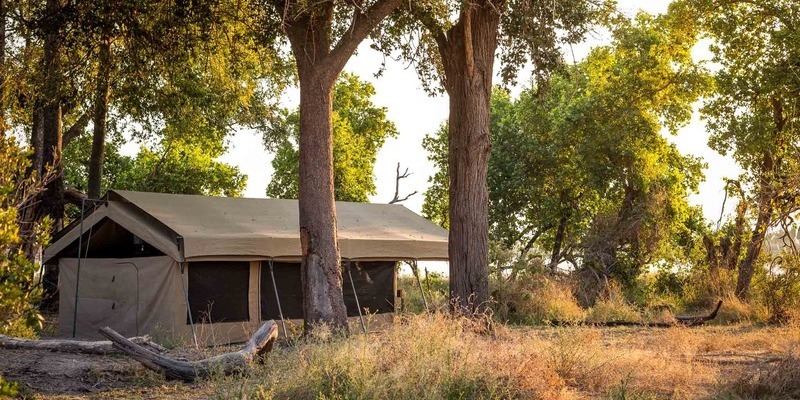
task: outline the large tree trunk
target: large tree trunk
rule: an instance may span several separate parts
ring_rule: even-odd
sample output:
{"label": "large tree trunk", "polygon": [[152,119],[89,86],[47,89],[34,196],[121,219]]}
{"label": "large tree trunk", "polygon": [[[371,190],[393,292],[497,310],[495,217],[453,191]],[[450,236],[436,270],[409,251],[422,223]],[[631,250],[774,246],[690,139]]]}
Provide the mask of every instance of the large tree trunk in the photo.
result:
{"label": "large tree trunk", "polygon": [[322,322],[332,325],[334,329],[347,332],[347,320],[342,291],[342,278],[337,237],[334,192],[332,133],[331,115],[332,109],[332,90],[334,83],[352,54],[373,28],[402,4],[404,0],[378,0],[365,9],[360,2],[353,2],[353,12],[350,25],[336,44],[332,46],[332,27],[335,16],[333,2],[320,2],[310,5],[295,1],[272,0],[273,6],[281,18],[296,61],[300,87],[299,181],[299,216],[302,253],[301,274],[303,290],[305,332],[309,333],[315,324]]}
{"label": "large tree trunk", "polygon": [[338,73],[332,74],[322,68],[324,59],[330,52],[330,20],[333,10],[329,4],[323,12],[295,20],[288,30],[297,65],[300,89],[299,181],[298,186],[299,221],[302,251],[301,274],[303,290],[304,328],[307,334],[319,323],[328,323],[338,330],[347,331],[346,309],[343,300],[341,267],[337,236],[336,215],[334,192],[332,132],[332,88]]}
{"label": "large tree trunk", "polygon": [[450,98],[449,121],[449,207],[450,229],[449,235],[450,281],[451,304],[457,312],[473,313],[484,306],[488,298],[488,196],[487,175],[490,152],[490,107],[494,58],[497,42],[499,19],[498,11],[485,1],[465,5],[458,23],[448,31],[446,40],[438,40],[445,73],[445,87]]}
{"label": "large tree trunk", "polygon": [[[62,24],[55,22],[61,19],[55,17],[50,21],[46,22],[43,28],[44,36],[43,68],[44,74],[44,82],[42,118],[42,157],[45,170],[51,175],[48,180],[45,191],[42,195],[40,217],[49,216],[53,222],[53,229],[58,231],[61,227],[64,211],[63,193],[64,195],[63,166],[61,161],[62,145],[62,106],[61,102],[62,86],[61,54],[63,50]],[[61,12],[63,7],[63,0],[47,0],[47,15],[56,16]]]}
{"label": "large tree trunk", "polygon": [[106,36],[101,45],[99,51],[99,65],[97,77],[97,84],[94,101],[93,132],[92,146],[89,166],[87,192],[88,198],[93,199],[99,199],[101,194],[104,156],[107,127],[108,106],[110,93],[110,88],[109,84],[111,69],[111,45],[110,41]]}
{"label": "large tree trunk", "polygon": [[341,269],[336,227],[336,212],[334,200],[334,188],[331,115],[332,109],[332,82],[325,82],[312,74],[300,76],[300,111],[299,186],[299,206],[301,242],[303,253],[301,268],[301,275],[303,284],[305,320],[311,323],[324,322],[333,323],[336,328],[346,330],[347,324],[345,306],[343,300]]}

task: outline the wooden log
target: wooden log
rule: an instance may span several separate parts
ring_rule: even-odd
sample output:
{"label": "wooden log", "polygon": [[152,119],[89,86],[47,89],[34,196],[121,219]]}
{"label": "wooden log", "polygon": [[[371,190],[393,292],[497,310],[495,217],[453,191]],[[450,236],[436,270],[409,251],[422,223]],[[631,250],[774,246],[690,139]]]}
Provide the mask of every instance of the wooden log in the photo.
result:
{"label": "wooden log", "polygon": [[[87,341],[64,339],[52,339],[40,340],[16,338],[3,335],[0,335],[0,348],[11,349],[22,349],[41,350],[70,353],[94,354],[103,355],[119,352],[113,345],[111,341]],[[152,342],[148,336],[140,336],[127,339],[132,342],[158,353],[162,353],[166,351],[164,347]]]}
{"label": "wooden log", "polygon": [[722,305],[723,301],[719,300],[715,308],[709,315],[703,316],[676,316],[676,320],[681,324],[689,326],[696,326],[701,325],[708,321],[715,319]]}
{"label": "wooden log", "polygon": [[211,357],[206,359],[195,361],[186,361],[174,359],[151,351],[144,347],[132,342],[108,327],[101,328],[100,333],[111,340],[114,346],[149,369],[164,373],[167,378],[178,379],[188,382],[201,378],[207,377],[213,373],[221,373],[227,375],[233,374],[244,370],[257,358],[269,352],[278,336],[277,325],[273,319],[264,323],[254,334],[241,350]]}
{"label": "wooden log", "polygon": [[[588,325],[606,327],[617,327],[624,326],[641,327],[668,328],[678,326],[683,326],[694,327],[703,325],[706,322],[715,319],[722,304],[722,300],[720,300],[713,311],[709,314],[704,316],[675,316],[675,322],[640,322],[617,320],[590,323]],[[549,323],[555,326],[567,326],[582,325],[585,323],[577,323],[554,320]]]}

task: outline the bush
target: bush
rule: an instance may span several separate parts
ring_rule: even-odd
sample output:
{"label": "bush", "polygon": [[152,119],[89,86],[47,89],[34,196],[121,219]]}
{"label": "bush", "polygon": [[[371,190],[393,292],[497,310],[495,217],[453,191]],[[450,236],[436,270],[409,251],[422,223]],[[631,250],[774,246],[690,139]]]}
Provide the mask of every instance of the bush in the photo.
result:
{"label": "bush", "polygon": [[[449,302],[449,283],[448,279],[439,273],[424,270],[420,272],[420,282],[425,293],[425,300],[427,300],[429,311],[440,310],[447,310]],[[402,311],[413,313],[420,313],[426,311],[420,287],[415,276],[412,274],[401,273],[398,278],[398,289],[402,290],[404,296]]]}
{"label": "bush", "polygon": [[756,294],[768,313],[770,322],[777,323],[786,323],[800,317],[800,284],[800,256],[787,254],[767,263],[764,270],[765,274],[763,281],[755,288]]}
{"label": "bush", "polygon": [[624,321],[635,322],[641,322],[643,319],[640,312],[626,300],[620,284],[612,282],[606,286],[595,305],[589,311],[588,319],[592,322]]}
{"label": "bush", "polygon": [[520,324],[539,324],[555,322],[568,323],[578,323],[584,319],[585,314],[574,296],[570,285],[556,277],[548,277],[544,274],[522,274],[511,280],[497,279],[491,281],[493,302],[495,317],[505,322]]}
{"label": "bush", "polygon": [[[4,137],[0,139],[0,171],[0,334],[24,337],[31,337],[35,335],[35,328],[40,328],[42,319],[36,307],[39,296],[39,291],[36,281],[37,268],[33,263],[29,262],[20,248],[22,240],[18,225],[18,205],[24,204],[31,182],[26,182],[24,177],[27,160],[26,154],[18,147],[13,138]],[[40,233],[46,226],[33,230]]]}
{"label": "bush", "polygon": [[18,387],[16,383],[4,380],[2,376],[0,376],[0,398],[11,397],[17,396],[18,392]]}

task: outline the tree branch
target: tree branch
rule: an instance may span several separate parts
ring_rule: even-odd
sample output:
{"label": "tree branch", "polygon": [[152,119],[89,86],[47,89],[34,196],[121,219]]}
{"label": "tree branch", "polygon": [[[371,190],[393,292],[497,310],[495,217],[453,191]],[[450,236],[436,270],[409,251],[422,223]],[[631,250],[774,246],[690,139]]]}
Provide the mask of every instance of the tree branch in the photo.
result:
{"label": "tree branch", "polygon": [[401,175],[400,170],[400,164],[398,161],[396,172],[396,178],[395,193],[393,199],[387,204],[394,204],[402,202],[409,199],[412,196],[418,193],[418,191],[415,191],[409,194],[402,198],[400,198],[399,193],[399,186],[400,180],[406,178],[410,176],[409,170],[407,167]]}
{"label": "tree branch", "polygon": [[74,140],[81,136],[84,132],[90,120],[90,113],[84,112],[72,126],[64,132],[62,140],[62,146],[65,147]]}
{"label": "tree branch", "polygon": [[418,1],[412,1],[410,5],[410,13],[425,27],[436,42],[439,48],[445,48],[448,43],[444,28],[430,11],[430,7],[426,8]]}
{"label": "tree branch", "polygon": [[351,24],[347,31],[339,40],[326,59],[326,68],[323,68],[331,79],[335,78],[344,67],[358,46],[380,22],[388,16],[403,4],[403,0],[378,0],[364,12],[358,7],[354,7],[354,16]]}

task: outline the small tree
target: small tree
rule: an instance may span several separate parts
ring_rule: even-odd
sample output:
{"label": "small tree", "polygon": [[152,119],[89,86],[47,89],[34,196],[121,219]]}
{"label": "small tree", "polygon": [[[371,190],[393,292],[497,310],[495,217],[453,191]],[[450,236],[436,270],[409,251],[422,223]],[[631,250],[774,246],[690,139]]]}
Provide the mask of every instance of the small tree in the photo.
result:
{"label": "small tree", "polygon": [[[6,334],[15,336],[30,337],[35,335],[35,328],[41,327],[42,318],[35,307],[39,296],[39,289],[36,283],[37,266],[28,260],[21,248],[22,239],[18,227],[18,210],[30,206],[35,181],[23,179],[27,165],[27,155],[15,142],[12,137],[1,137],[0,142],[0,163],[4,166],[0,171],[0,334]],[[46,238],[40,233],[48,231],[46,223],[29,230],[37,235],[29,241],[41,243]]]}

